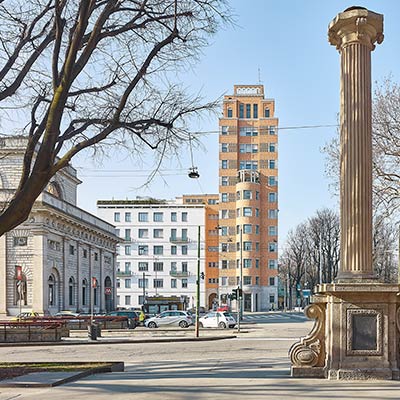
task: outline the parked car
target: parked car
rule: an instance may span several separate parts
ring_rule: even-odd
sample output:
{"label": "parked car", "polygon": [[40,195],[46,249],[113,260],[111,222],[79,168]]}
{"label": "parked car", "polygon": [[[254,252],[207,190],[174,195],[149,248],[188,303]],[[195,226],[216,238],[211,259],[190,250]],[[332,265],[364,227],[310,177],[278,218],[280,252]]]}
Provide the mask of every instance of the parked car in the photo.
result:
{"label": "parked car", "polygon": [[173,310],[168,310],[170,311],[165,311],[151,318],[145,320],[145,326],[149,328],[156,328],[160,326],[179,326],[182,328],[186,328],[193,324],[193,319],[190,313],[185,311]]}
{"label": "parked car", "polygon": [[132,329],[137,328],[135,327],[139,325],[139,315],[136,311],[128,310],[119,310],[117,311],[108,312],[105,316],[119,316],[128,317],[128,328]]}
{"label": "parked car", "polygon": [[236,321],[234,317],[230,313],[226,312],[209,312],[204,316],[199,318],[199,326],[207,328],[228,328],[226,327],[232,328],[236,325]]}
{"label": "parked car", "polygon": [[61,311],[60,311],[55,314],[54,313],[54,317],[64,317],[75,318],[79,316],[81,314],[73,312],[69,310],[63,310]]}
{"label": "parked car", "polygon": [[219,312],[229,312],[230,310],[228,305],[222,305],[218,307],[217,310]]}
{"label": "parked car", "polygon": [[16,316],[11,319],[11,321],[32,320],[35,319],[41,316],[36,312],[30,311],[32,312],[22,312]]}

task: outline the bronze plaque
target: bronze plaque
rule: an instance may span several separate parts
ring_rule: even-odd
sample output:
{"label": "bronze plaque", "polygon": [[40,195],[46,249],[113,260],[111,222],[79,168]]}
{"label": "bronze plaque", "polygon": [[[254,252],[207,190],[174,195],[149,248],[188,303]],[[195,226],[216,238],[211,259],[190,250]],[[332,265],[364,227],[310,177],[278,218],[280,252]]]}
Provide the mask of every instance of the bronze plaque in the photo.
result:
{"label": "bronze plaque", "polygon": [[364,314],[361,313],[357,314],[352,314],[352,343],[351,350],[369,350],[376,351],[378,350],[377,331],[377,315],[369,314]]}

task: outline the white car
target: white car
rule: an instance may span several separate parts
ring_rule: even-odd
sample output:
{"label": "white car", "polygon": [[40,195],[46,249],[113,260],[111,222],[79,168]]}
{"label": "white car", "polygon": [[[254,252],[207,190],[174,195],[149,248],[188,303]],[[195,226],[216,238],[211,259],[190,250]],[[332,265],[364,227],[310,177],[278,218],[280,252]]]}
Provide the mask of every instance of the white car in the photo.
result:
{"label": "white car", "polygon": [[199,326],[207,328],[228,328],[226,327],[232,328],[236,325],[236,321],[234,317],[230,313],[226,312],[209,312],[204,316],[199,319]]}
{"label": "white car", "polygon": [[179,326],[182,328],[186,328],[193,324],[193,320],[191,315],[188,312],[176,310],[168,310],[170,311],[165,311],[159,314],[154,317],[145,320],[145,326],[149,328],[156,328],[160,326]]}

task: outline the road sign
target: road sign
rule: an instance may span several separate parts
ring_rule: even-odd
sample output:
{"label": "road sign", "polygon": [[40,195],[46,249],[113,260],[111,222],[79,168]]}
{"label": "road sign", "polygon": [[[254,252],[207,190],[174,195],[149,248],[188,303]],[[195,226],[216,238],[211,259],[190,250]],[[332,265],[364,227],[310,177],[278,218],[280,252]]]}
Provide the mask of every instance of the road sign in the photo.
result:
{"label": "road sign", "polygon": [[110,295],[112,292],[112,288],[110,287],[105,287],[105,293],[106,295]]}
{"label": "road sign", "polygon": [[303,289],[302,291],[304,299],[305,298],[309,298],[311,295],[311,290],[309,289]]}

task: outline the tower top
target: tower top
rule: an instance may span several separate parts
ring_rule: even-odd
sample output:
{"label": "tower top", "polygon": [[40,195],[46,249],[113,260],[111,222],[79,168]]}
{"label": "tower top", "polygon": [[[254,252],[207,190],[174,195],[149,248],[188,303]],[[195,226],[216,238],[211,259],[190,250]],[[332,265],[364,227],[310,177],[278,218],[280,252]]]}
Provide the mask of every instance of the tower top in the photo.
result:
{"label": "tower top", "polygon": [[234,85],[234,96],[258,97],[264,97],[264,86],[262,85]]}

